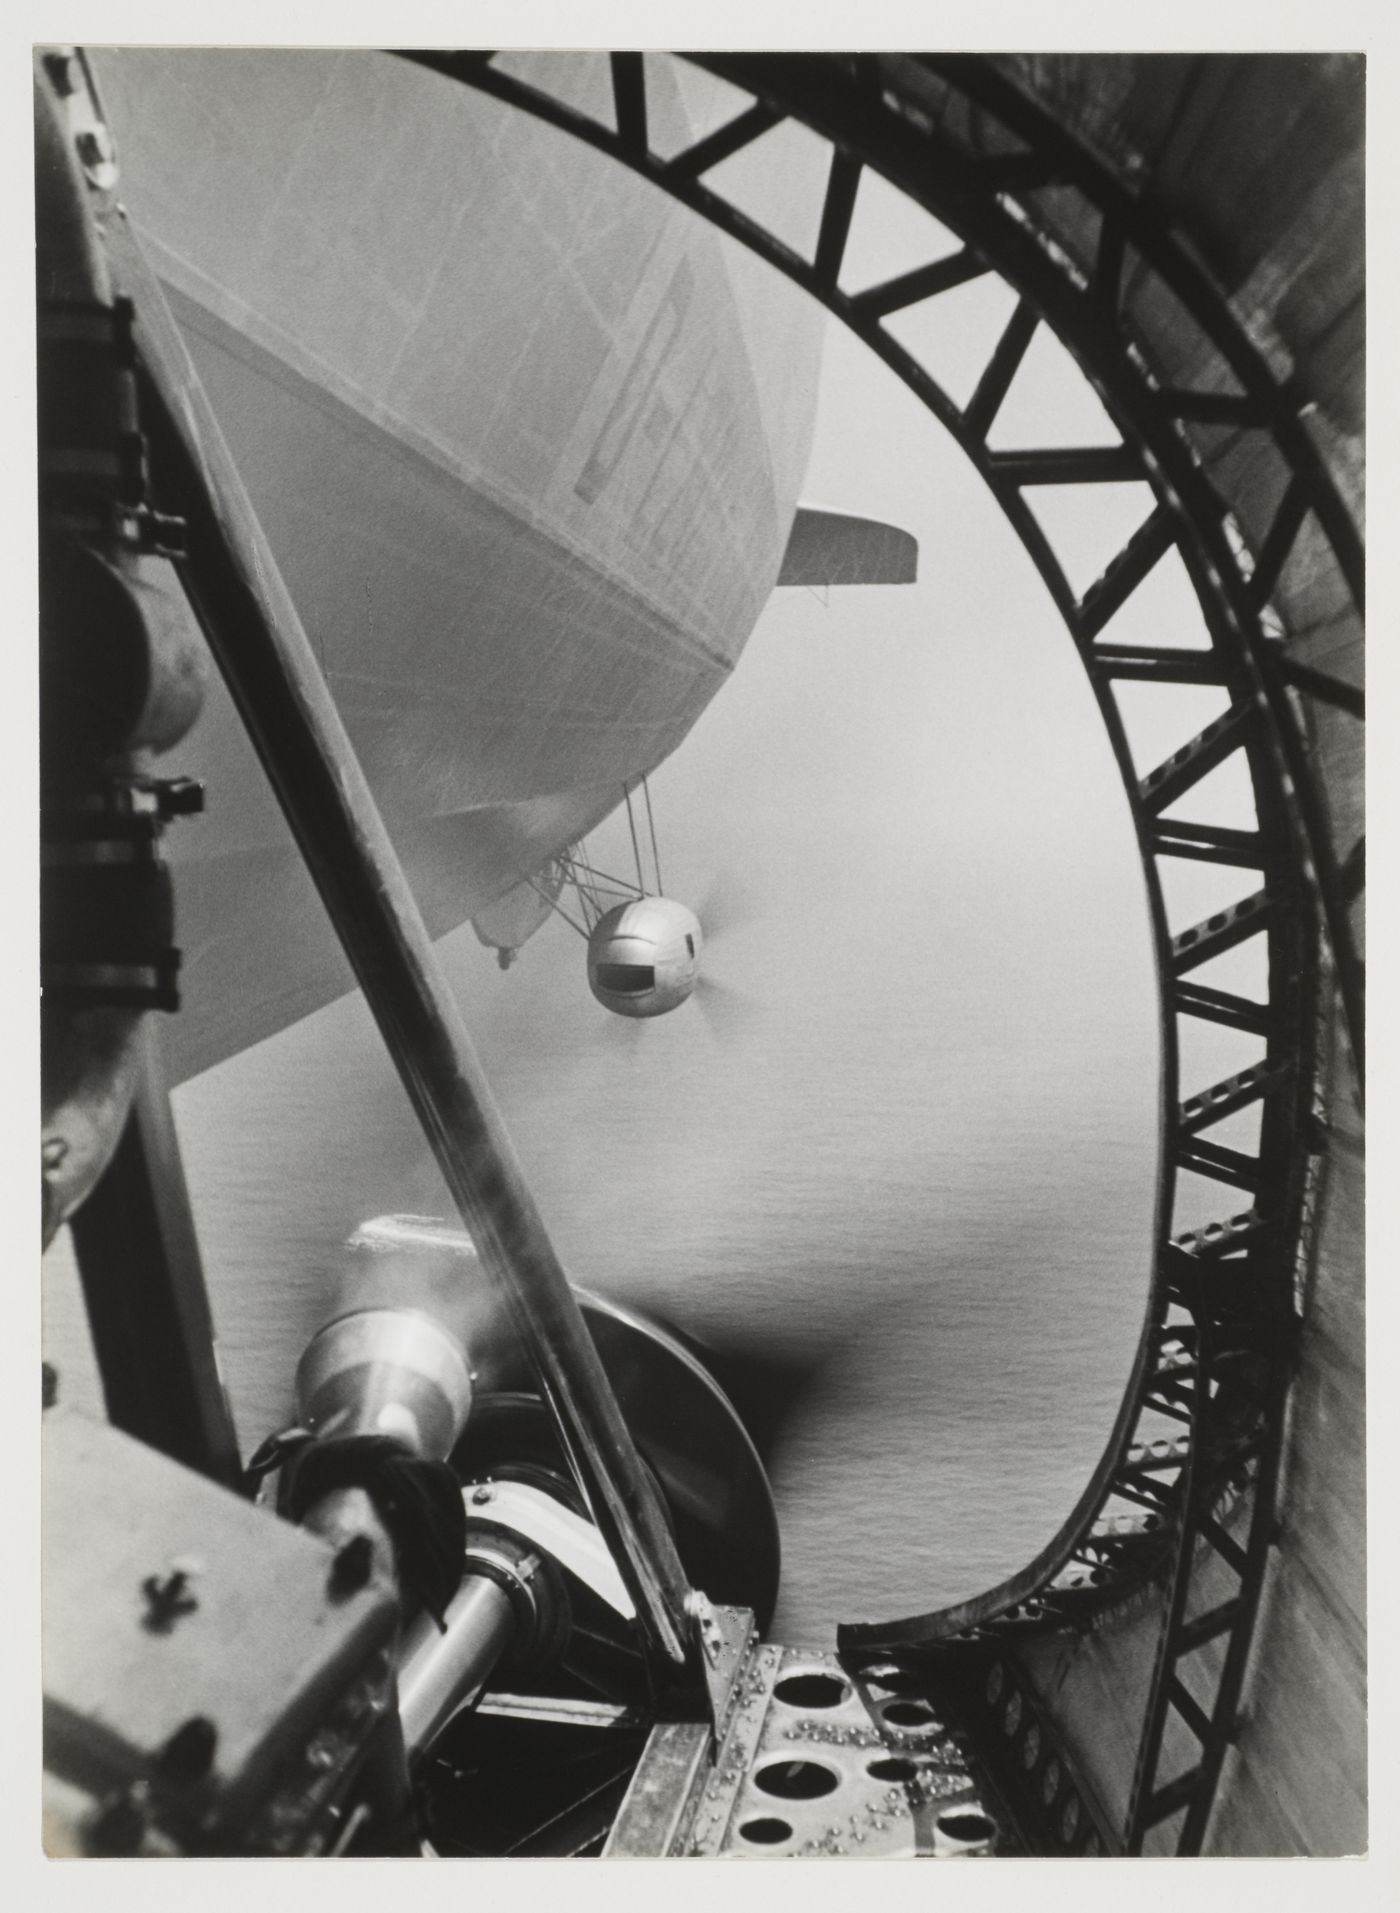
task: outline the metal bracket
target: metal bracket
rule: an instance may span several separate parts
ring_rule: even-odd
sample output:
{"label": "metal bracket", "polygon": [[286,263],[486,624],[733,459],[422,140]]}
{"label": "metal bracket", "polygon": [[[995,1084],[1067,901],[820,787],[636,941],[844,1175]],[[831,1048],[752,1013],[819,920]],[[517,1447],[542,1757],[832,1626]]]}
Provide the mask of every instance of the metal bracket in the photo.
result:
{"label": "metal bracket", "polygon": [[61,46],[45,52],[42,62],[63,107],[72,144],[88,184],[98,191],[113,191],[119,178],[114,140],[105,120],[84,52],[72,46]]}
{"label": "metal bracket", "polygon": [[[921,1704],[906,1723],[893,1696],[894,1717],[872,1714],[835,1656],[752,1644],[734,1663],[724,1728],[712,1762],[705,1761],[705,1730],[696,1723],[666,1723],[653,1730],[604,1852],[612,1857],[780,1857],[829,1855],[956,1857],[1001,1848],[1005,1835],[977,1777],[934,1709]],[[718,1663],[728,1668],[736,1633],[728,1629]]]}
{"label": "metal bracket", "polygon": [[636,1608],[596,1526],[567,1509],[546,1492],[523,1483],[506,1480],[471,1483],[463,1490],[470,1519],[488,1522],[509,1529],[542,1550],[592,1590],[617,1613],[632,1620]]}
{"label": "metal bracket", "polygon": [[688,1605],[697,1623],[716,1747],[722,1742],[731,1725],[743,1675],[758,1644],[753,1615],[748,1609],[713,1606],[703,1592],[694,1589]]}

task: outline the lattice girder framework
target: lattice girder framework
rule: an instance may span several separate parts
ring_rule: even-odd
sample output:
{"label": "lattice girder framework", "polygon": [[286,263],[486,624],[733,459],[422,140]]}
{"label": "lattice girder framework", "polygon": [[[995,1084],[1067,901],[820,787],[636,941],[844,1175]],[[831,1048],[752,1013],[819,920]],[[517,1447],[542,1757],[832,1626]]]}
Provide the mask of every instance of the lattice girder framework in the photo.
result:
{"label": "lattice girder framework", "polygon": [[[1172,1827],[1179,1851],[1199,1851],[1233,1727],[1270,1544],[1319,1152],[1315,1126],[1318,1028],[1338,1009],[1359,1068],[1361,1035],[1359,745],[1360,448],[1324,347],[1304,365],[1273,325],[1256,281],[1229,283],[1180,235],[1141,155],[1091,146],[1052,101],[1085,83],[1076,63],[958,58],[706,56],[699,62],[752,97],[726,124],[664,159],[649,143],[647,59],[611,55],[614,128],[578,112],[474,53],[407,56],[532,113],[618,159],[767,259],[860,335],[956,438],[1036,564],[1090,677],[1120,769],[1142,852],[1161,989],[1162,1133],[1154,1276],[1136,1360],[1106,1453],[1070,1518],[1038,1558],[1000,1588],[954,1609],[841,1631],[851,1666],[896,1653],[977,1667],[1018,1638],[1097,1624],[1147,1586],[1163,1589],[1162,1622],[1125,1819],[1100,1831],[1107,1848],[1139,1852],[1153,1827]],[[792,119],[828,140],[831,154],[815,244],[805,257],[706,183],[715,168]],[[1040,326],[1067,346],[1121,435],[1119,445],[1018,450],[991,446],[989,437]],[[967,402],[959,405],[887,323],[988,272],[1002,276],[1018,297]],[[951,253],[852,293],[841,276],[862,174],[871,169],[932,215],[958,242]],[[1149,485],[1154,504],[1089,588],[1077,592],[1033,502],[1045,487]],[[1226,706],[1201,732],[1144,775],[1132,758],[1116,686],[1216,686]],[[1206,648],[1116,641],[1114,623],[1169,553],[1177,555],[1201,605]],[[1256,885],[1197,925],[1170,931],[1161,875],[1174,857],[1257,875]],[[1185,1018],[1257,1038],[1259,1058],[1209,1089],[1180,1099],[1177,1039]],[[1199,786],[1227,764],[1247,769],[1255,819],[1247,829],[1189,817]],[[1266,950],[1268,989],[1260,999],[1197,974],[1241,945]],[[1187,1232],[1174,1226],[1177,1177],[1185,1171],[1217,1191],[1217,1222]],[[1178,116],[1222,83],[1209,61],[1187,83],[1175,74]],[[1232,1584],[1207,1610],[1192,1602],[1206,1557]],[[1257,1108],[1257,1144],[1222,1143],[1214,1126]],[[1102,61],[1102,127],[1133,63]],[[1162,1751],[1186,1730],[1198,1757],[1167,1772]],[[1314,93],[1354,84],[1335,62],[1318,69]],[[1345,186],[1357,141],[1325,148]]]}

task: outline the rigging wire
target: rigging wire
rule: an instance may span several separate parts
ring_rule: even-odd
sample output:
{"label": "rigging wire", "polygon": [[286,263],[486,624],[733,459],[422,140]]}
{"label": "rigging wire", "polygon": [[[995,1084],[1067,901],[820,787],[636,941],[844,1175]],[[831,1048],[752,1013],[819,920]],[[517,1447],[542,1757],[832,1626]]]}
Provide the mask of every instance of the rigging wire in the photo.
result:
{"label": "rigging wire", "polygon": [[[587,939],[614,899],[644,898],[649,895],[641,845],[632,798],[635,786],[624,781],[623,789],[636,872],[636,882],[616,876],[592,864],[584,837],[578,840],[555,861],[565,882],[573,885],[583,920],[582,926],[531,878],[525,879],[576,932]],[[656,894],[663,894],[657,835],[648,777],[640,777],[646,808],[646,820]]]}
{"label": "rigging wire", "polygon": [[644,775],[641,781],[645,798],[657,894],[664,897],[664,892],[659,863],[659,854],[648,778]]}
{"label": "rigging wire", "polygon": [[589,929],[572,917],[559,903],[557,899],[553,897],[530,876],[526,876],[525,881],[569,926],[587,942],[589,935]]}
{"label": "rigging wire", "polygon": [[[590,929],[603,913],[603,905],[595,885],[587,880],[594,870],[586,855],[586,839],[579,839],[569,850],[566,867],[569,876],[573,882]],[[580,872],[588,874],[581,877]]]}
{"label": "rigging wire", "polygon": [[621,897],[631,899],[640,895],[637,886],[629,880],[617,877],[592,865],[581,858],[568,859],[571,874],[578,870],[593,881],[593,887],[599,886]]}
{"label": "rigging wire", "polygon": [[636,867],[639,893],[645,895],[646,887],[643,873],[641,855],[633,810],[631,788],[625,781],[623,787]]}

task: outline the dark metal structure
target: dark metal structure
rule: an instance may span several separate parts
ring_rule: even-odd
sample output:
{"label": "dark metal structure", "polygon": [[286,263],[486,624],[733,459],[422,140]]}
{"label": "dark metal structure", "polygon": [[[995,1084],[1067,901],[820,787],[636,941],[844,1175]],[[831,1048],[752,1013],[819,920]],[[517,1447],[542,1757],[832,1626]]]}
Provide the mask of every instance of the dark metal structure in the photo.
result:
{"label": "dark metal structure", "polygon": [[[1162,1106],[1155,1276],[1136,1358],[1109,1446],[1072,1515],[1043,1553],[1003,1587],[945,1612],[845,1626],[841,1646],[853,1666],[900,1654],[958,1684],[967,1667],[986,1673],[985,1704],[996,1710],[1008,1675],[993,1651],[1033,1635],[1089,1628],[1143,1587],[1167,1591],[1122,1824],[1092,1830],[1055,1761],[1051,1849],[1200,1852],[1237,1717],[1256,1615],[1278,1529],[1279,1474],[1326,1148],[1318,1119],[1362,1065],[1360,635],[1364,581],[1359,510],[1360,62],[1343,59],[1097,60],[960,57],[702,56],[697,62],[752,96],[752,104],[687,150],[662,158],[648,144],[646,57],[612,54],[612,129],[493,66],[489,52],[407,56],[546,120],[650,179],[810,292],[876,351],[959,442],[1037,566],[1087,670],[1119,763],[1143,858],[1161,987]],[[805,258],[705,182],[713,169],[790,118],[830,141],[831,159],[815,249]],[[1122,434],[1119,447],[993,450],[988,436],[1040,324],[1066,344]],[[990,271],[1019,294],[969,401],[960,407],[885,322]],[[863,169],[875,170],[958,236],[960,248],[885,283],[850,292],[841,271]],[[1087,591],[1078,594],[1032,506],[1041,486],[1150,484],[1154,509]],[[1113,688],[1123,683],[1221,686],[1225,712],[1146,775],[1133,762]],[[1179,553],[1201,606],[1209,648],[1114,642],[1114,621],[1169,551]],[[1260,1038],[1260,1060],[1185,1100],[1177,1088],[1180,1019],[1204,1019]],[[1249,872],[1254,885],[1204,922],[1169,930],[1161,864],[1175,857]],[[1174,810],[1210,773],[1233,759],[1247,766],[1257,820],[1252,830],[1196,822]],[[1203,965],[1252,938],[1267,946],[1268,994],[1262,1002],[1197,980]],[[1188,1231],[1174,1227],[1176,1178],[1186,1170],[1218,1190],[1218,1220]],[[1258,1149],[1225,1146],[1210,1133],[1232,1114],[1259,1108]],[[1279,211],[1230,202],[1231,168],[1257,193],[1270,166]],[[1197,165],[1180,219],[1171,204],[1176,140]],[[1273,305],[1247,282],[1274,249]],[[1223,169],[1216,206],[1198,177],[1212,162]],[[1025,1774],[1044,1784],[1039,1728]]]}

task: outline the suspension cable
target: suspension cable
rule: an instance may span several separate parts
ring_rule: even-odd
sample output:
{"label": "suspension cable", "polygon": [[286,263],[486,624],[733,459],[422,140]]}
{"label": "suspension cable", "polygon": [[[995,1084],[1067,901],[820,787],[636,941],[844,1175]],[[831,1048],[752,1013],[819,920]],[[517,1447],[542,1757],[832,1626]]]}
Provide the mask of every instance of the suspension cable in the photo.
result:
{"label": "suspension cable", "polygon": [[603,906],[595,885],[587,880],[593,873],[593,867],[586,855],[586,839],[580,839],[571,846],[566,858],[566,865],[569,876],[573,883],[590,930],[603,912]]}
{"label": "suspension cable", "polygon": [[648,779],[644,774],[642,781],[642,788],[644,793],[651,844],[651,849],[656,882],[657,895],[664,895],[664,891],[659,864],[659,854]]}
{"label": "suspension cable", "polygon": [[556,898],[550,896],[548,892],[531,877],[527,876],[525,881],[549,906],[557,914],[578,934],[587,942],[589,938],[589,930],[582,925],[561,906]]}
{"label": "suspension cable", "polygon": [[637,873],[638,889],[644,896],[646,889],[645,879],[643,874],[641,856],[633,809],[631,788],[625,781],[623,787]]}
{"label": "suspension cable", "polygon": [[579,858],[569,860],[572,869],[576,869],[592,880],[595,888],[599,886],[604,890],[613,892],[620,897],[633,898],[639,894],[637,886],[629,880],[617,877]]}

